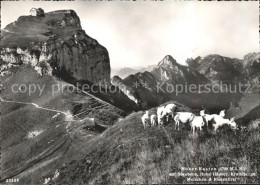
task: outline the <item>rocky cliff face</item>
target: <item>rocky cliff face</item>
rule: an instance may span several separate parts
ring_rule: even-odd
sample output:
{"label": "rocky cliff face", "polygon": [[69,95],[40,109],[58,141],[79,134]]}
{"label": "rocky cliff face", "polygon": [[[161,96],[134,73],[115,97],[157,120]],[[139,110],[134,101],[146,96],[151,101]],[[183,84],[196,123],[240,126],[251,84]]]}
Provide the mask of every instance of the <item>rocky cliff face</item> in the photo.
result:
{"label": "rocky cliff face", "polygon": [[72,78],[76,80],[82,80],[89,81],[95,84],[100,83],[110,83],[110,66],[109,55],[107,49],[101,45],[94,39],[90,37],[81,29],[79,17],[77,15],[73,10],[63,10],[61,11],[50,12],[41,17],[27,16],[22,16],[15,22],[10,24],[2,31],[1,40],[1,63],[5,66],[1,71],[2,73],[8,69],[8,64],[17,65],[23,64],[23,63],[32,65],[41,75],[48,74],[54,74],[68,79]]}

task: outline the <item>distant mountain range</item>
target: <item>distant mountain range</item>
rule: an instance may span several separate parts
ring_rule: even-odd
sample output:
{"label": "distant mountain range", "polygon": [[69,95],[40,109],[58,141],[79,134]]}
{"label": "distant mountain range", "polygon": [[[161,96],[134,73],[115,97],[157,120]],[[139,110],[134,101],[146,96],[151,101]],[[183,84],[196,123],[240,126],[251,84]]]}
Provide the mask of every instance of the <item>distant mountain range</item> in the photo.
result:
{"label": "distant mountain range", "polygon": [[126,67],[118,69],[113,69],[112,67],[111,71],[111,75],[112,77],[114,76],[118,76],[123,79],[124,78],[132,74],[135,74],[139,72],[144,72],[146,71],[151,72],[154,68],[155,67],[157,66],[155,65],[149,65],[146,67],[141,66],[133,67]]}
{"label": "distant mountain range", "polygon": [[[139,72],[134,71],[134,73],[128,76],[123,79],[118,76],[112,77],[111,82],[113,85],[124,84],[131,92],[131,99],[135,99],[142,107],[153,106],[164,102],[168,100],[182,99],[184,104],[188,98],[182,97],[184,93],[178,97],[172,94],[174,93],[157,92],[158,88],[158,83],[163,84],[161,87],[166,91],[167,83],[174,85],[181,84],[192,84],[196,85],[203,84],[207,84],[215,88],[219,89],[223,88],[220,83],[236,86],[240,83],[244,84],[249,83],[257,88],[259,84],[260,64],[259,66],[260,57],[260,53],[251,53],[246,55],[243,60],[229,58],[218,55],[210,55],[203,57],[198,57],[195,59],[187,59],[187,66],[181,65],[170,55],[165,56],[151,71]],[[232,102],[237,102],[239,97],[241,97],[241,93],[237,93],[232,98],[224,94],[220,95],[201,95],[199,92],[193,95],[186,92],[186,96],[195,96],[202,101],[209,97],[213,96],[212,101],[223,103],[222,107],[228,106]],[[199,106],[206,106],[207,102],[201,104],[193,100]],[[136,89],[135,84],[140,84]],[[145,82],[147,86],[142,86]],[[189,106],[191,106],[191,102],[188,102]]]}
{"label": "distant mountain range", "polygon": [[206,77],[212,81],[217,81],[232,82],[230,83],[237,81],[243,82],[245,80],[249,80],[255,77],[259,76],[260,72],[260,53],[250,53],[246,55],[245,54],[244,59],[240,60],[240,59],[224,57],[219,55],[213,54],[215,55],[209,55],[203,58],[199,57],[193,60],[194,59],[188,60],[188,62],[189,66],[197,70]]}

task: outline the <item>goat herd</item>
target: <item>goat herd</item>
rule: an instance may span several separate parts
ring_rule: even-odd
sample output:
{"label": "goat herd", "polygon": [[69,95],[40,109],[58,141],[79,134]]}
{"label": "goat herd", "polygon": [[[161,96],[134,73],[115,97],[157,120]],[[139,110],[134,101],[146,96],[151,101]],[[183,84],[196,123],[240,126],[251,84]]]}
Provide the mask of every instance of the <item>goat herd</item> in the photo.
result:
{"label": "goat herd", "polygon": [[229,125],[233,129],[237,129],[237,125],[234,120],[234,118],[228,119],[224,118],[225,114],[225,110],[220,111],[219,115],[215,114],[205,114],[205,110],[201,110],[200,112],[200,116],[196,116],[196,115],[190,112],[176,112],[177,107],[175,104],[171,103],[157,108],[157,115],[153,114],[149,117],[149,111],[146,111],[146,112],[141,119],[145,130],[148,125],[155,126],[158,124],[158,126],[162,126],[166,123],[169,123],[170,117],[174,119],[175,125],[175,129],[179,129],[180,122],[182,124],[189,124],[191,127],[191,131],[192,131],[194,135],[195,133],[196,128],[202,131],[202,126],[206,125],[208,128],[208,123],[211,122],[213,123],[214,131],[216,132],[218,128],[224,125]]}

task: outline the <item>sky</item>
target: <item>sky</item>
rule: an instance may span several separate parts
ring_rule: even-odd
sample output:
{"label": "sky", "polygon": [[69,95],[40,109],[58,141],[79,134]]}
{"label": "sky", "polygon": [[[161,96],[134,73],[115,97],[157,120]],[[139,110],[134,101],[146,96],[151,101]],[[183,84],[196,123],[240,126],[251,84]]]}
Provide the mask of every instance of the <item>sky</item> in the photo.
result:
{"label": "sky", "polygon": [[229,57],[242,59],[245,54],[252,52],[259,52],[259,5],[257,1],[254,2],[248,1],[241,2],[235,1],[230,2],[226,1],[217,2],[175,1],[168,0],[162,1],[121,1],[117,0],[108,2],[104,1],[93,1],[2,1],[1,2],[1,28],[14,21],[21,15],[29,15],[29,12],[32,7],[36,8],[41,7],[47,12],[55,10],[67,9],[71,9],[75,10],[81,21],[82,27],[88,35],[96,39],[99,43],[107,48],[109,53],[111,66],[114,69],[125,67],[129,67],[144,66],[156,64],[166,55],[172,55],[179,63],[184,64],[186,59],[191,57],[204,56],[211,54],[218,54]]}

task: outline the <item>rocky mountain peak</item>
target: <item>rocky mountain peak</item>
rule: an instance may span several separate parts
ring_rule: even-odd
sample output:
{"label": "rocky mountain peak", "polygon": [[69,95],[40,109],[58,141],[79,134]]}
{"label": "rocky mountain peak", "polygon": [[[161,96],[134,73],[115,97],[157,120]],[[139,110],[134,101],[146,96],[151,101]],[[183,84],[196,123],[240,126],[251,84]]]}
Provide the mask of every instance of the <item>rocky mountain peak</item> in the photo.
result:
{"label": "rocky mountain peak", "polygon": [[177,63],[177,62],[171,55],[167,55],[158,63],[157,68],[161,67],[166,68],[173,68]]}
{"label": "rocky mountain peak", "polygon": [[[100,83],[110,83],[110,66],[109,55],[107,49],[101,45],[94,39],[88,36],[81,27],[79,18],[74,10],[59,10],[46,13],[42,10],[40,14],[36,14],[39,9],[34,9],[30,11],[31,15],[18,17],[18,20],[6,26],[6,27],[1,33],[0,49],[1,51],[1,65],[9,66],[8,64],[16,65],[29,64],[33,66],[41,75],[46,74],[50,75],[51,74],[56,75],[65,80],[82,81],[88,81],[95,84]],[[5,66],[3,70],[7,69]]]}
{"label": "rocky mountain peak", "polygon": [[177,61],[170,55],[166,55],[158,64],[156,68],[152,71],[152,74],[158,79],[156,80],[172,83],[176,83],[193,82],[194,80],[197,82],[203,82],[207,81],[204,77],[195,70],[189,67],[181,65],[182,64],[177,63]]}

